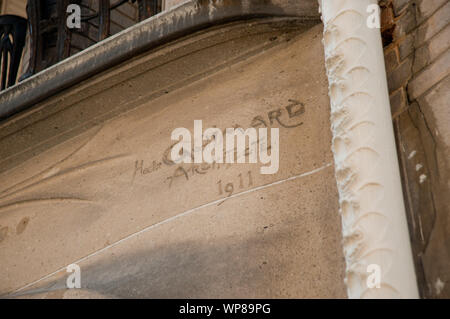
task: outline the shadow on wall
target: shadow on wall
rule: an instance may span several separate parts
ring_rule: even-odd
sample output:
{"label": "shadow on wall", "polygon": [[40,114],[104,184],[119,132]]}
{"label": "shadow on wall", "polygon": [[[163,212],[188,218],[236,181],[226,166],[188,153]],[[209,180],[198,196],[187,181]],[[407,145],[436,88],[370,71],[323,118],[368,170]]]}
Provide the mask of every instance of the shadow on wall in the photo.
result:
{"label": "shadow on wall", "polygon": [[[309,264],[304,268],[293,260],[289,255],[282,253],[273,254],[274,251],[280,251],[292,235],[285,229],[271,233],[264,227],[252,239],[238,240],[233,236],[216,241],[188,241],[173,245],[163,245],[151,249],[138,251],[134,253],[116,254],[112,251],[106,253],[107,257],[84,267],[81,263],[81,285],[95,298],[101,296],[109,298],[264,298],[270,297],[329,298],[339,298],[345,296],[341,274],[334,273],[326,274],[326,269],[336,269],[332,258],[328,259],[320,265],[309,266],[310,262],[314,262],[315,256],[304,263]],[[47,294],[44,298],[59,298],[68,296],[65,283],[68,274],[64,273],[62,278],[55,280],[41,288],[23,293],[30,297]],[[326,251],[325,247],[320,251]]]}

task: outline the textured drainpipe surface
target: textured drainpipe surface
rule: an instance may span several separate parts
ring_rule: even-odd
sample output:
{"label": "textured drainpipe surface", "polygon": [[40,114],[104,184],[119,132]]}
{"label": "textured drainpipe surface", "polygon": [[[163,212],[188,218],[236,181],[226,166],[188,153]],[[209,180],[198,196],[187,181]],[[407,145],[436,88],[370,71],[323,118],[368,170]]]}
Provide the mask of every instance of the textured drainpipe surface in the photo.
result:
{"label": "textured drainpipe surface", "polygon": [[[329,82],[329,91],[331,106],[331,127],[333,135],[333,150],[335,161],[335,171],[340,200],[340,211],[342,219],[343,246],[346,263],[346,283],[348,298],[419,298],[404,205],[391,116],[380,30],[376,28],[368,28],[367,23],[369,5],[377,4],[377,0],[319,0],[324,26],[324,36],[325,60]],[[368,279],[372,283],[376,273],[369,265],[378,265],[380,270],[380,281],[379,288],[369,288]]]}

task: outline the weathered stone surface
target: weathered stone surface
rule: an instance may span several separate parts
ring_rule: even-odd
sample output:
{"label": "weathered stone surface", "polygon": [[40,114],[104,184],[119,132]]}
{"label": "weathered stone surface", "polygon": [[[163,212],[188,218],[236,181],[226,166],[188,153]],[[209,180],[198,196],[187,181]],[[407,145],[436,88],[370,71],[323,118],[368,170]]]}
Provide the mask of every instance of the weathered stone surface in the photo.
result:
{"label": "weathered stone surface", "polygon": [[446,26],[450,21],[450,2],[447,2],[443,7],[438,10],[422,24],[421,24],[417,30],[416,41],[416,48],[422,45]]}
{"label": "weathered stone surface", "polygon": [[426,121],[426,127],[431,137],[427,146],[427,154],[433,162],[432,186],[434,206],[436,213],[436,218],[433,232],[430,237],[430,242],[423,257],[424,265],[427,270],[427,277],[431,296],[435,296],[441,298],[449,298],[450,296],[450,254],[450,244],[448,239],[450,238],[450,203],[448,197],[450,193],[450,127],[449,123],[450,115],[450,110],[448,106],[448,102],[450,98],[450,76],[448,76],[425,95],[417,101]]}
{"label": "weathered stone surface", "polygon": [[406,97],[406,93],[403,88],[401,88],[391,94],[390,97],[391,111],[393,118],[402,112],[403,112],[407,105]]}
{"label": "weathered stone surface", "polygon": [[[405,112],[400,115],[394,122],[396,129],[398,141],[398,146],[404,182],[405,200],[410,220],[410,227],[413,249],[417,255],[416,267],[419,283],[424,297],[440,297],[445,298],[449,296],[450,288],[446,283],[450,281],[450,274],[448,266],[450,262],[448,239],[450,235],[450,226],[448,196],[448,158],[444,158],[448,153],[449,148],[436,140],[436,128],[433,120],[430,116],[432,112],[428,111],[428,117],[422,110],[428,107],[415,103]],[[438,283],[443,283],[443,287]]]}
{"label": "weathered stone surface", "polygon": [[436,59],[450,47],[450,25],[449,25],[441,31],[435,36],[427,43],[416,50],[413,68],[413,72],[416,73],[423,69],[423,68]]}
{"label": "weathered stone surface", "polygon": [[450,99],[450,77],[448,74],[447,77],[426,94],[417,100],[425,116],[426,116],[429,129],[437,146],[439,169],[439,174],[441,177],[442,182],[450,184],[450,174],[448,170],[450,157],[450,126],[448,122],[450,118],[450,109],[448,106],[448,102]]}
{"label": "weathered stone surface", "polygon": [[435,61],[412,79],[408,86],[408,93],[411,100],[413,100],[419,97],[429,89],[447,76],[450,72],[450,50],[441,56]]}
{"label": "weathered stone surface", "polygon": [[[239,23],[234,23],[204,32],[200,32],[198,41],[181,41],[177,45],[146,53],[144,58],[139,58],[110,69],[114,77],[108,72],[91,77],[89,81],[81,82],[71,90],[57,94],[33,107],[25,116],[20,116],[0,124],[0,173],[21,164],[23,161],[73,137],[121,113],[137,107],[150,98],[156,98],[226,67],[260,51],[265,50],[302,32],[311,26],[297,19],[283,19],[252,21],[246,24],[244,29]],[[111,99],[104,91],[113,90],[118,93],[110,103],[105,103],[105,99]],[[45,71],[37,85],[47,85]],[[191,59],[189,64],[181,58],[188,55]],[[234,47],[230,51],[228,41],[233,41]],[[9,138],[19,131],[22,131],[19,137]],[[86,57],[82,56],[80,60],[85,61]],[[81,63],[75,60],[74,66]],[[42,141],[38,145],[36,139]]]}
{"label": "weathered stone surface", "polygon": [[435,218],[435,213],[430,185],[430,169],[427,162],[426,153],[422,140],[421,133],[416,126],[416,122],[418,117],[417,108],[411,107],[394,119],[394,125],[396,133],[398,153],[403,181],[403,187],[405,203],[408,219],[412,248],[416,258],[415,259],[416,273],[420,290],[422,296],[428,296],[427,280],[422,258],[422,256],[430,236]]}
{"label": "weathered stone surface", "polygon": [[[193,72],[210,60],[205,56],[217,57],[207,48],[188,53],[181,59],[166,61],[163,66],[153,64],[159,52],[149,54],[102,75],[101,79],[111,78],[106,86],[85,85],[97,92],[92,96],[79,89],[76,96],[70,90],[58,101],[69,102],[71,111],[118,107],[116,115],[105,120],[97,113],[96,124],[57,142],[21,164],[2,172],[0,224],[8,229],[1,244],[0,257],[1,265],[0,286],[2,292],[10,292],[41,279],[25,293],[63,289],[66,277],[65,266],[76,261],[82,268],[82,287],[103,296],[146,297],[345,297],[340,220],[330,145],[328,90],[323,61],[322,28],[318,26],[303,34],[268,33],[261,37],[253,35],[215,45],[226,56],[239,51],[234,60],[227,60],[224,66],[188,79],[158,95],[152,95],[151,85],[163,87],[164,77],[173,82],[185,73]],[[173,129],[183,126],[191,130],[195,119],[203,119],[204,127],[267,126],[280,128],[280,169],[276,175],[259,175],[259,164],[171,165],[165,155],[173,143],[169,138]],[[39,119],[57,134],[65,117],[72,114],[62,111]],[[22,129],[8,137],[12,145],[15,138],[23,145],[30,131]],[[137,98],[132,109],[121,95],[131,91]],[[190,43],[207,39],[206,32],[184,40]],[[173,52],[184,45],[183,40],[161,50]],[[137,74],[126,70],[137,66],[143,71]],[[33,138],[49,139],[49,135],[42,133]],[[172,66],[161,73],[152,73],[168,65]],[[241,46],[245,43],[248,51],[244,57]],[[30,130],[40,130],[34,121]],[[74,123],[67,123],[73,131]]]}
{"label": "weathered stone surface", "polygon": [[406,8],[409,3],[409,0],[394,0],[392,1],[394,10],[396,16],[400,15],[403,9],[404,10]]}
{"label": "weathered stone surface", "polygon": [[[413,59],[412,71],[399,72],[400,68],[392,70],[388,69],[388,82],[391,89],[402,85],[390,95],[400,162],[402,167],[404,194],[407,211],[419,286],[422,296],[428,298],[450,298],[449,286],[450,252],[449,246],[450,230],[449,214],[450,210],[448,197],[450,178],[449,174],[450,142],[449,124],[450,118],[448,102],[450,64],[448,51],[450,38],[449,33],[449,2],[445,0],[403,0],[391,1],[396,15],[400,15],[396,23],[400,24],[396,34],[402,36],[389,44],[388,50],[398,50],[401,63],[405,59]],[[415,12],[416,25],[409,25],[405,15]],[[408,28],[409,32],[399,32]],[[409,75],[413,76],[401,83]]]}
{"label": "weathered stone surface", "polygon": [[[429,17],[448,1],[449,0],[420,0],[415,3],[417,3],[418,11],[418,23],[420,23]],[[402,0],[405,1],[411,1],[409,0]]]}
{"label": "weathered stone surface", "polygon": [[387,74],[388,82],[389,93],[390,92],[392,92],[396,90],[405,85],[412,75],[412,65],[413,61],[412,57],[410,57],[402,63],[394,70]]}
{"label": "weathered stone surface", "polygon": [[397,48],[393,48],[392,50],[387,50],[389,51],[385,52],[385,62],[386,72],[388,72],[388,73],[396,69],[399,63],[398,60]]}
{"label": "weathered stone surface", "polygon": [[413,6],[409,6],[400,16],[396,21],[396,24],[394,32],[394,41],[403,37],[414,29],[416,25],[415,9]]}
{"label": "weathered stone surface", "polygon": [[381,26],[382,26],[381,30],[382,34],[385,30],[389,29],[394,26],[394,14],[393,10],[391,6],[383,6],[380,2],[381,10],[380,18]]}
{"label": "weathered stone surface", "polygon": [[405,39],[398,44],[399,56],[401,62],[411,55],[414,51],[414,35],[412,34],[408,34],[405,38]]}

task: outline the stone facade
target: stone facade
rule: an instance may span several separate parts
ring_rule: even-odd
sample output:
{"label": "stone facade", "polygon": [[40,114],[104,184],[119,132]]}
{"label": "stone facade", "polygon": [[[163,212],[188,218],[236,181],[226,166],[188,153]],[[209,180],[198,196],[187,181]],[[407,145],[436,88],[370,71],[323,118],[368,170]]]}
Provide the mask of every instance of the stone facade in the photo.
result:
{"label": "stone facade", "polygon": [[[8,121],[0,131],[0,173],[2,180],[0,187],[0,268],[5,270],[0,277],[0,293],[50,298],[66,298],[67,264],[77,263],[81,269],[82,297],[211,298],[290,298],[346,298],[341,228],[331,146],[330,109],[322,43],[322,27],[318,19],[309,28],[301,18],[294,22],[290,16],[285,19],[244,20],[199,32],[137,57],[40,102],[14,121]],[[185,164],[175,165],[168,158],[172,146],[171,133],[175,128],[187,127],[191,132],[194,119],[202,119],[205,127],[272,127],[280,130],[280,166],[277,174],[261,175],[256,164],[217,165]],[[120,42],[119,36],[105,40],[106,45]]]}
{"label": "stone facade", "polygon": [[450,53],[449,49],[450,35],[450,2],[446,0],[387,0],[379,2],[382,8],[382,30],[385,54],[385,60],[394,126],[396,134],[398,152],[403,181],[404,193],[420,290],[423,298],[450,298],[450,248],[448,239],[450,235],[449,203],[450,115],[450,110],[448,106],[450,77]]}
{"label": "stone facade", "polygon": [[[399,159],[403,182],[404,199],[407,210],[417,275],[421,293],[423,298],[450,298],[450,214],[448,197],[450,174],[450,109],[448,108],[450,55],[449,49],[450,35],[450,4],[448,0],[381,0],[382,14],[382,31],[385,53],[385,60],[392,111],[392,116],[396,135]],[[130,6],[128,12],[118,10],[113,17],[112,33],[116,33],[127,27],[137,17],[135,7]],[[2,0],[0,4],[1,14],[15,14],[25,16],[25,0]],[[165,10],[169,9],[186,0],[165,0]],[[331,296],[339,296],[343,287],[339,287]],[[113,23],[121,20],[125,23]],[[2,240],[5,236],[0,232]]]}

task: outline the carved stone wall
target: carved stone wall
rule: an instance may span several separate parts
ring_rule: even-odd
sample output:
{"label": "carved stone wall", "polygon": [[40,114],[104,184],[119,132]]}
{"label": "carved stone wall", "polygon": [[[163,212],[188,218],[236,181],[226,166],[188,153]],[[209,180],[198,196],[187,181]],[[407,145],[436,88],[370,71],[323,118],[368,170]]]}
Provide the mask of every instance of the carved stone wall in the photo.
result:
{"label": "carved stone wall", "polygon": [[[322,46],[322,26],[318,24],[311,28],[300,21],[276,18],[232,23],[200,32],[145,54],[48,99],[11,121],[2,124],[0,131],[0,231],[0,293],[43,293],[46,297],[65,296],[66,265],[76,262],[81,268],[81,288],[96,295],[126,297],[315,297],[346,298],[341,229],[331,147],[330,110]],[[203,120],[204,127],[267,127],[280,129],[280,167],[275,175],[260,175],[260,164],[172,164],[167,156],[173,141],[169,138],[174,128],[185,127],[193,132],[193,120]]]}

